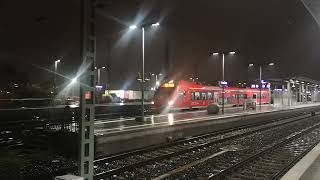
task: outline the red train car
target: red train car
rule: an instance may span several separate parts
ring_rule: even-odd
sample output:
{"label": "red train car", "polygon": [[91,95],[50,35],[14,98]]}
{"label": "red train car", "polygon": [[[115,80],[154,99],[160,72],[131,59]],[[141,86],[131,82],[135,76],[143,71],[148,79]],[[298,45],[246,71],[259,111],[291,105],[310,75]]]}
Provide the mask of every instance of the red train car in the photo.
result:
{"label": "red train car", "polygon": [[[185,109],[200,108],[204,108],[213,103],[220,105],[222,104],[222,88],[217,86],[206,86],[183,80],[176,82],[172,81],[164,83],[159,87],[155,93],[154,100],[154,109],[163,109],[167,108],[172,109]],[[244,105],[245,99],[251,99],[257,103],[255,104],[260,104],[260,89],[245,88],[225,87],[225,94],[224,98],[225,106],[240,106]],[[261,104],[266,104],[270,102],[269,90],[263,89],[261,92]]]}

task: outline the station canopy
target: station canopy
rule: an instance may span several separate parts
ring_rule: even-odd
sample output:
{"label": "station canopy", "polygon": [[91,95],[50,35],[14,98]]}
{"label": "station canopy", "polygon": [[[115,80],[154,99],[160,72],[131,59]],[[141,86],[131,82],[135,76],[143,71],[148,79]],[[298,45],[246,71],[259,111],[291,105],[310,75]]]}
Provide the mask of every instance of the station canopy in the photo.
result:
{"label": "station canopy", "polygon": [[320,1],[318,0],[301,0],[304,5],[313,17],[318,24],[319,26],[320,24]]}

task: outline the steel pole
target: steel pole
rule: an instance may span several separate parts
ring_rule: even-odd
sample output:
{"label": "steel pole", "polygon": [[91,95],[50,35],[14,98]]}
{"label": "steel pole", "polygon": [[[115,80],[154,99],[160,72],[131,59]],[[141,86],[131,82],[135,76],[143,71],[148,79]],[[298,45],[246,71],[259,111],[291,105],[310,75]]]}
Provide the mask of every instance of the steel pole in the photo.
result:
{"label": "steel pole", "polygon": [[98,71],[98,84],[99,86],[101,82],[100,78],[101,70],[99,67],[97,71]]}
{"label": "steel pole", "polygon": [[56,78],[57,70],[57,66],[58,62],[56,61],[55,60],[55,64],[54,77],[54,94],[56,94]]}
{"label": "steel pole", "polygon": [[142,28],[142,82],[141,87],[142,87],[141,91],[142,93],[141,97],[142,113],[142,120],[144,120],[144,91],[145,75],[144,77],[145,71],[145,31],[143,26]]}
{"label": "steel pole", "polygon": [[260,103],[259,102],[260,112],[262,107],[261,106],[262,100],[261,102],[262,94],[262,68],[261,64],[259,70],[260,68],[260,73],[259,71],[260,75],[259,73],[260,85],[260,101],[259,99]]}
{"label": "steel pole", "polygon": [[[224,73],[225,69],[224,70],[225,66],[225,56],[223,52],[222,54],[222,81],[224,81],[225,77]],[[224,96],[225,92],[224,88],[224,84],[222,84],[222,114],[224,114]]]}

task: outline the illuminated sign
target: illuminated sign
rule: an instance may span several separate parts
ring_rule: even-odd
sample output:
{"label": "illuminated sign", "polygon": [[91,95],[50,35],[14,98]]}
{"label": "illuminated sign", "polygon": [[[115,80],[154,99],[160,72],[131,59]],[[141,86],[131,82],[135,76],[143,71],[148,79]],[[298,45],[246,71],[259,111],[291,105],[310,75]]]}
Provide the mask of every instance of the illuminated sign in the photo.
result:
{"label": "illuminated sign", "polygon": [[229,84],[225,81],[221,81],[221,83],[220,81],[221,85],[225,85]]}
{"label": "illuminated sign", "polygon": [[161,87],[167,88],[171,88],[175,87],[175,84],[171,82],[167,83],[164,83]]}
{"label": "illuminated sign", "polygon": [[261,84],[266,84],[267,82],[265,80],[261,80]]}

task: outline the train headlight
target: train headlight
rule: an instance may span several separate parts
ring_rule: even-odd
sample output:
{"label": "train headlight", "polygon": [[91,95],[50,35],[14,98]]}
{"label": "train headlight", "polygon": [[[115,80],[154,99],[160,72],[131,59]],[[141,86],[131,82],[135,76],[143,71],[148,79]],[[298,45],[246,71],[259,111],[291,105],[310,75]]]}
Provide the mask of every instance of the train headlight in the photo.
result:
{"label": "train headlight", "polygon": [[173,101],[169,101],[168,104],[170,106],[171,106],[175,103]]}

